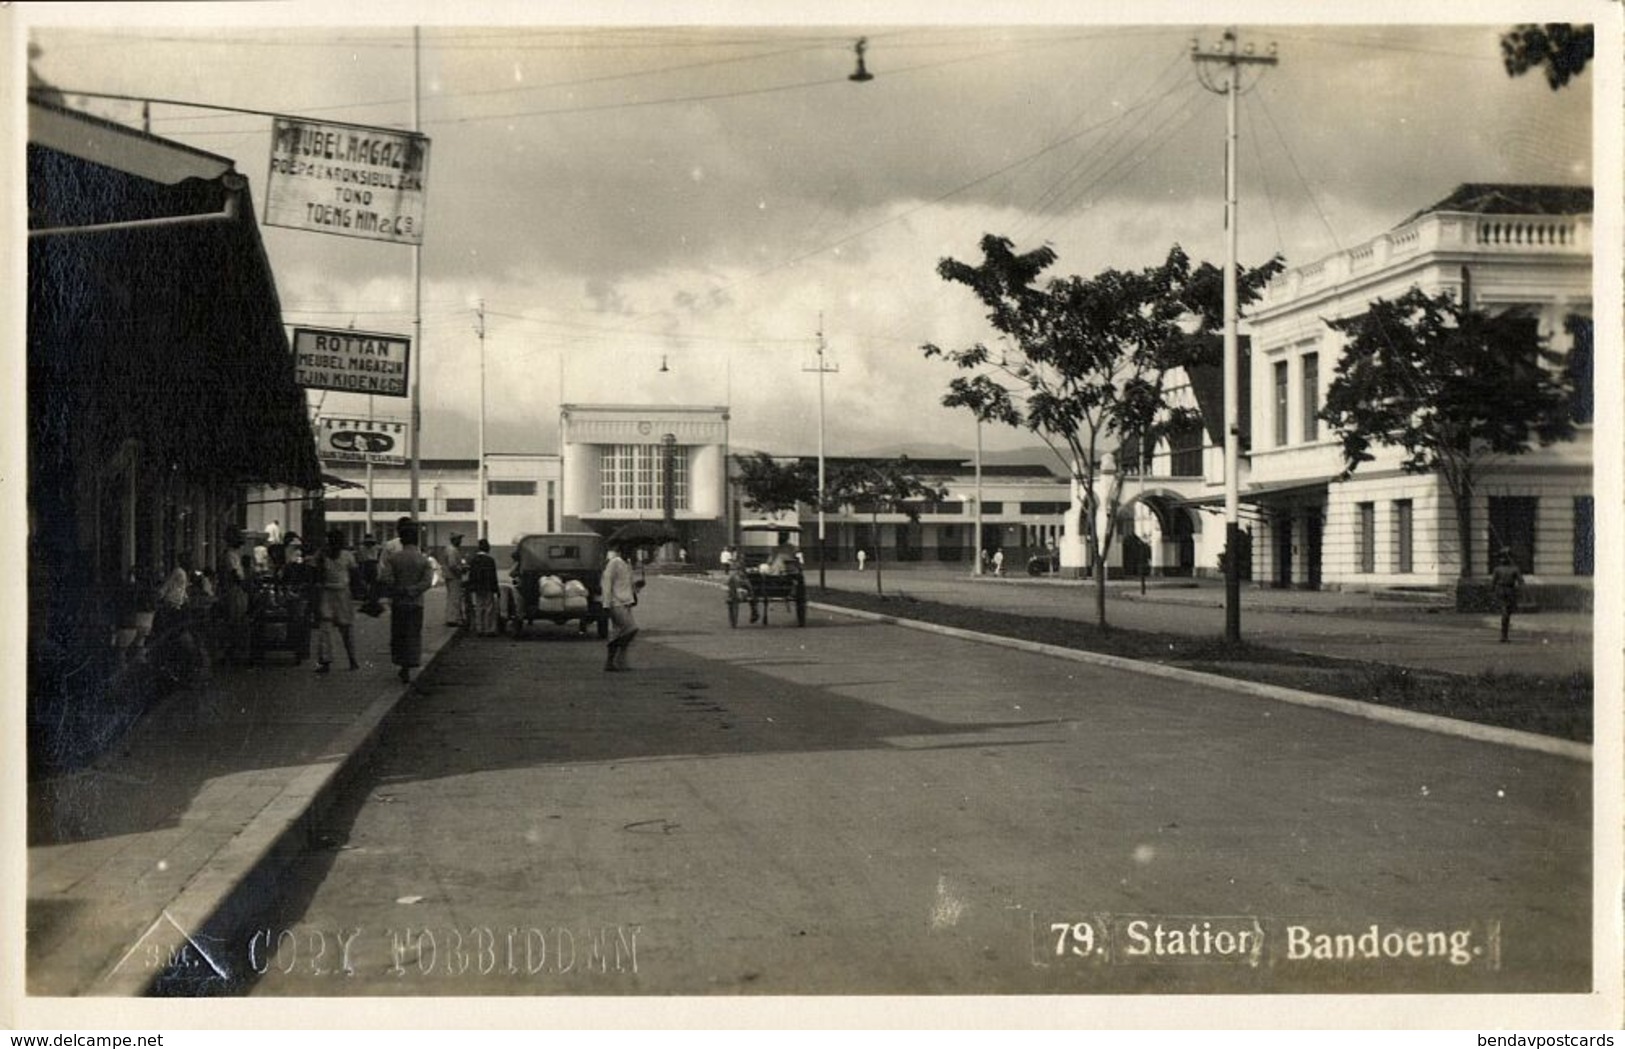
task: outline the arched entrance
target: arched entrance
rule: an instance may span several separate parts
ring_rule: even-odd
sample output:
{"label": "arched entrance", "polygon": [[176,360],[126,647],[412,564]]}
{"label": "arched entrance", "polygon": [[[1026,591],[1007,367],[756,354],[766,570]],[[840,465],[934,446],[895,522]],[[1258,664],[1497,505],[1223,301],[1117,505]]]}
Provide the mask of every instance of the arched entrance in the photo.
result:
{"label": "arched entrance", "polygon": [[1121,526],[1124,575],[1132,577],[1142,573],[1161,576],[1190,577],[1196,573],[1196,535],[1201,531],[1201,521],[1178,493],[1158,490],[1138,493],[1124,505]]}

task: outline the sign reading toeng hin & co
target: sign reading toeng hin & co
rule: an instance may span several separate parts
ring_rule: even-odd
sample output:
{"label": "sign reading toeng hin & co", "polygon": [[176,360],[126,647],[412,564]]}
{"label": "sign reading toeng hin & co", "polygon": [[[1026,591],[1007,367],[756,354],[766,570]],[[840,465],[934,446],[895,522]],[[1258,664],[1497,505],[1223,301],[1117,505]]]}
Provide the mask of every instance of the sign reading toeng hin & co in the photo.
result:
{"label": "sign reading toeng hin & co", "polygon": [[419,246],[422,242],[429,140],[421,135],[353,125],[316,122],[279,117],[274,120],[264,224]]}
{"label": "sign reading toeng hin & co", "polygon": [[410,341],[407,337],[339,329],[293,328],[293,343],[297,384],[309,388],[400,397],[409,397],[409,373]]}

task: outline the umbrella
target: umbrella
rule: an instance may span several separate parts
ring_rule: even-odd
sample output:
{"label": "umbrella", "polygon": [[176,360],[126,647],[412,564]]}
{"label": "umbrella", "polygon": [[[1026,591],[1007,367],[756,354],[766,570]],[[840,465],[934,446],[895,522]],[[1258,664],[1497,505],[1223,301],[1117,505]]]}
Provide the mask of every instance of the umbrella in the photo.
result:
{"label": "umbrella", "polygon": [[624,544],[638,546],[658,547],[667,543],[678,541],[680,537],[661,524],[655,522],[637,521],[621,526],[609,535],[608,540],[611,544]]}

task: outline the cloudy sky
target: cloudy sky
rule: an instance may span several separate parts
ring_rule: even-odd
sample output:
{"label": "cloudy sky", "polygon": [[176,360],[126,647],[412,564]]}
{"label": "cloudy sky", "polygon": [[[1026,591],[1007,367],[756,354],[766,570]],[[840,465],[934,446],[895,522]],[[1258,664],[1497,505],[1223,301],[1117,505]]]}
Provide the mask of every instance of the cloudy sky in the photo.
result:
{"label": "cloudy sky", "polygon": [[[1169,20],[1178,8],[1156,7],[1159,24],[1101,25],[1015,5],[941,9],[924,19],[860,23],[849,8],[815,25],[727,15],[727,7],[676,8],[697,24],[655,29],[655,16],[591,28],[538,23],[528,9],[455,4],[421,11],[420,127],[432,139],[422,286],[425,457],[473,456],[480,408],[479,303],[484,302],[487,445],[494,451],[555,451],[559,402],[731,403],[735,445],[807,453],[817,445],[817,332],[826,340],[826,437],[831,454],[974,443],[974,422],[938,405],[952,368],[921,358],[922,342],[958,347],[989,336],[970,293],[935,276],[942,256],[974,260],[985,232],[1058,250],[1057,275],[1155,264],[1178,242],[1195,258],[1222,262],[1224,102],[1198,82],[1190,42],[1215,43],[1223,25]],[[1500,63],[1499,22],[1460,26],[1240,24],[1242,42],[1280,57],[1241,100],[1241,261],[1255,265],[1276,251],[1300,265],[1364,241],[1467,182],[1591,183],[1591,74],[1554,93],[1538,75],[1509,79]],[[60,88],[410,129],[414,113],[413,6],[391,7],[387,20],[297,4],[164,6],[24,5],[39,74]],[[410,333],[414,322],[410,248],[265,227],[288,323]],[[271,117],[155,103],[150,112],[153,132],[234,159],[263,205]],[[139,103],[70,98],[70,103],[140,126]],[[318,407],[329,415],[366,414],[367,399],[328,393]],[[850,82],[857,38],[866,37],[869,83]],[[987,431],[990,450],[1034,444],[1016,431]],[[378,415],[405,415],[406,401],[377,398]]]}

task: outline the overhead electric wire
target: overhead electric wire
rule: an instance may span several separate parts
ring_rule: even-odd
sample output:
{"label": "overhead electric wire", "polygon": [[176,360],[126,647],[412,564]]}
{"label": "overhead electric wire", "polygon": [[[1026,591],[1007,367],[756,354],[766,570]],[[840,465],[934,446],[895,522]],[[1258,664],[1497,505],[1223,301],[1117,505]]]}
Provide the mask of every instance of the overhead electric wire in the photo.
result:
{"label": "overhead electric wire", "polygon": [[[1081,155],[1049,188],[1029,209],[1034,215],[1028,220],[1035,232],[1050,224],[1041,217],[1044,211],[1053,207],[1056,211],[1065,210],[1061,201],[1084,179],[1095,173],[1101,166],[1113,163],[1110,158],[1135,127],[1125,121],[1117,124],[1098,150]],[[1181,78],[1149,104],[1148,121],[1160,105],[1189,84]],[[1124,112],[1131,112],[1140,107],[1135,106]]]}
{"label": "overhead electric wire", "polygon": [[1274,119],[1266,100],[1261,94],[1258,99],[1259,107],[1265,116],[1288,159],[1294,172],[1311,204],[1331,238],[1337,251],[1344,250],[1341,241],[1321,206],[1319,200],[1304,175],[1295,155]]}
{"label": "overhead electric wire", "polygon": [[1310,33],[1297,33],[1270,29],[1272,36],[1336,47],[1373,49],[1405,54],[1416,54],[1473,61],[1482,61],[1500,65],[1504,60],[1498,50],[1490,53],[1456,51],[1441,49],[1409,46],[1354,37],[1332,37]]}
{"label": "overhead electric wire", "polygon": [[[459,91],[455,98],[468,98],[515,94],[523,92],[551,90],[712,67],[803,53],[828,47],[828,41],[819,44],[697,62],[576,79],[481,90]],[[311,113],[388,106],[405,105],[410,99],[393,99],[329,106],[305,108],[304,112]],[[183,121],[197,121],[231,119],[233,114],[213,114],[207,115],[173,117],[155,121],[167,124]]]}
{"label": "overhead electric wire", "polygon": [[[1160,152],[1175,136],[1170,134],[1159,138],[1171,122],[1182,114],[1185,118],[1175,131],[1181,131],[1203,113],[1201,106],[1187,106],[1169,112],[1155,129],[1136,145],[1143,150],[1137,157],[1132,153],[1122,155],[1109,167],[1075,192],[1071,193],[1066,206],[1057,210],[1055,218],[1040,227],[1040,232],[1046,229],[1064,229],[1081,217],[1081,213],[1065,214],[1085,197],[1095,193],[1107,179],[1116,174],[1117,178],[1106,188],[1115,188],[1123,178]],[[1200,90],[1192,86],[1192,92]]]}
{"label": "overhead electric wire", "polygon": [[[713,290],[728,291],[754,280],[821,254],[887,226],[891,225],[1022,166],[1110,123],[1128,118],[1134,110],[1129,109],[1073,135],[1053,142],[1032,153],[927,200],[808,251],[803,252]],[[669,308],[639,317],[660,317],[672,314],[677,308]]]}
{"label": "overhead electric wire", "polygon": [[[609,111],[657,106],[728,100],[847,83],[847,76],[804,81],[762,87],[639,100],[623,100],[594,104],[556,107],[496,114],[485,114],[424,120],[425,125],[448,125]],[[1096,32],[1044,37],[1034,42],[1012,47],[886,69],[886,76],[893,77],[1021,53],[1033,50],[1106,37],[1117,38],[1124,34],[1117,32]],[[62,89],[64,93],[178,105],[260,115],[284,115],[249,109],[235,109],[164,99],[153,99]],[[403,104],[407,99],[354,103],[341,107],[324,107],[313,112],[337,108],[350,109]],[[499,94],[541,89],[550,85],[519,87],[465,94]],[[236,130],[190,132],[194,134],[238,134]],[[756,56],[743,56],[729,61],[750,60]],[[1170,31],[1159,28],[1148,32],[1162,34]],[[784,52],[817,49],[811,46]],[[645,75],[637,72],[626,76]]]}
{"label": "overhead electric wire", "polygon": [[[1128,134],[1129,125],[1125,122],[1117,125],[1111,134],[1095,152],[1084,152],[1056,179],[1049,186],[1029,208],[1035,212],[1040,212],[1060,196],[1062,185],[1082,166],[1099,162],[1100,157],[1115,148],[1115,144]],[[1183,56],[1176,56],[1173,62],[1160,73],[1135,104],[1129,106],[1130,110],[1139,108],[1145,98],[1155,92],[1164,78],[1183,61]],[[1171,95],[1180,86],[1177,82],[1171,84],[1156,100],[1152,108]]]}
{"label": "overhead electric wire", "polygon": [[1256,134],[1243,135],[1250,143],[1253,150],[1270,215],[1276,234],[1276,253],[1285,256],[1285,239],[1281,227],[1275,199],[1269,180],[1269,170],[1264,160],[1259,140],[1260,136]]}

